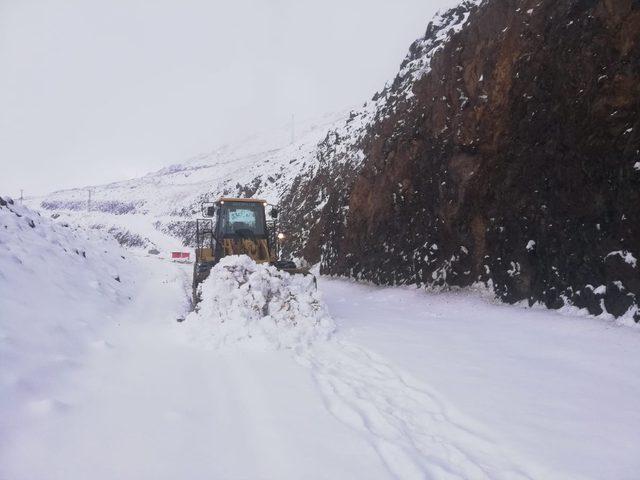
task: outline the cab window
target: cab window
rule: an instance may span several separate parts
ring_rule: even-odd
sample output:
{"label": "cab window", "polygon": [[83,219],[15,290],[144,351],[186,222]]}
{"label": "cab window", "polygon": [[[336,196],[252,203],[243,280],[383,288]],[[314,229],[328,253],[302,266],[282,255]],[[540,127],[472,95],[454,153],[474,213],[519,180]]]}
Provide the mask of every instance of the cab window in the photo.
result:
{"label": "cab window", "polygon": [[254,204],[239,202],[226,202],[221,206],[219,214],[221,215],[220,232],[223,236],[228,235],[251,236],[260,236],[265,235],[264,222],[264,207],[260,204]]}

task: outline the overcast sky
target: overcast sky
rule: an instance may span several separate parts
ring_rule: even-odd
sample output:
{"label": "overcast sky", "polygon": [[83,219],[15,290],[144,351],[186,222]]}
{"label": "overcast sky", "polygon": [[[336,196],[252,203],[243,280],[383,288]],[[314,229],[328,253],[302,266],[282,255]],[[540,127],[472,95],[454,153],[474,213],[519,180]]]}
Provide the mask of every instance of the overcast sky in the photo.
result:
{"label": "overcast sky", "polygon": [[292,113],[301,118],[332,112],[361,104],[393,77],[412,40],[422,35],[435,10],[454,4],[456,0],[67,0],[0,0],[0,194],[18,195],[22,187],[26,194],[39,194],[67,187],[82,186],[137,176],[187,158],[269,126],[288,123]]}

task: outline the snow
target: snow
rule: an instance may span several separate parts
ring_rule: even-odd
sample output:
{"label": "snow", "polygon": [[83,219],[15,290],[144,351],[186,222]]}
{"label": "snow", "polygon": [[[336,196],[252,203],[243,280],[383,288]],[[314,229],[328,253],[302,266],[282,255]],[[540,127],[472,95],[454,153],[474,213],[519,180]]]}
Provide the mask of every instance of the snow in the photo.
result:
{"label": "snow", "polygon": [[310,275],[291,275],[268,265],[259,265],[246,255],[225,257],[212,269],[208,278],[200,285],[199,290],[202,300],[194,311],[186,319],[186,328],[192,329],[191,336],[200,343],[209,343],[216,348],[240,342],[249,342],[260,348],[291,348],[307,346],[315,341],[328,338],[334,329],[334,325],[316,289],[314,276]]}
{"label": "snow", "polygon": [[[469,10],[465,10],[462,15],[453,14],[449,11],[439,12],[433,19],[430,25],[433,30],[433,35],[425,37],[414,42],[411,48],[420,53],[416,55],[409,54],[406,58],[398,74],[404,85],[402,88],[406,95],[411,90],[413,83],[428,74],[431,69],[431,60],[435,54],[441,49],[448,38],[462,30],[469,18],[470,14]],[[478,5],[481,0],[471,0],[466,7],[467,9],[472,5]],[[442,99],[446,100],[446,96]]]}
{"label": "snow", "polygon": [[[346,112],[298,124],[298,141],[289,144],[289,129],[258,135],[133,180],[54,193],[27,202],[57,216],[54,221],[3,198],[0,209],[0,478],[13,480],[262,478],[473,479],[636,479],[639,468],[640,418],[636,403],[640,395],[640,331],[635,327],[573,313],[498,305],[471,292],[428,293],[413,288],[377,288],[337,279],[319,278],[317,290],[312,277],[292,276],[241,257],[225,258],[201,286],[202,302],[191,311],[190,266],[121,248],[105,235],[108,230],[139,235],[145,249],[181,250],[181,242],[166,227],[193,219],[200,202],[253,184],[256,196],[277,203],[294,177],[319,166],[322,141],[337,162],[351,162],[355,169],[364,157],[357,143],[368,124],[386,112],[389,88],[346,120]],[[421,39],[402,67],[396,101],[411,101],[413,82],[429,72],[431,58],[469,19],[469,12],[435,18],[431,37]],[[636,257],[627,251],[610,252],[636,268]],[[320,210],[328,200],[320,195],[315,205]],[[514,262],[509,273],[517,276],[521,266]],[[604,284],[592,290],[598,295],[606,290]],[[447,277],[442,268],[432,278]]]}
{"label": "snow", "polygon": [[10,434],[22,428],[30,415],[63,412],[66,407],[64,403],[46,396],[45,391],[77,366],[78,358],[94,349],[104,347],[98,333],[110,323],[119,310],[127,307],[135,269],[135,262],[127,258],[128,254],[111,239],[100,238],[95,232],[84,232],[54,224],[25,207],[0,196],[0,413],[0,452]]}
{"label": "snow", "polygon": [[508,275],[512,277],[520,275],[521,267],[519,263],[519,262],[510,261],[510,267],[507,271]]}
{"label": "snow", "polygon": [[[24,207],[0,208],[0,334],[0,359],[3,366],[0,384],[0,479],[82,479],[265,478],[293,479],[347,478],[459,478],[632,479],[640,466],[635,449],[640,441],[640,415],[635,407],[640,390],[640,330],[604,320],[494,304],[470,292],[429,294],[412,288],[377,288],[321,277],[316,291],[310,278],[289,276],[241,257],[225,259],[202,286],[203,300],[196,312],[190,314],[190,266],[152,257],[121,258],[120,248],[42,219]],[[23,292],[38,291],[38,302]]]}
{"label": "snow", "polygon": [[[640,387],[637,371],[640,366],[640,330],[597,319],[564,315],[543,309],[525,309],[491,303],[466,292],[428,294],[412,288],[376,288],[345,281],[324,279],[319,283],[344,340],[376,353],[376,357],[432,394],[452,422],[478,433],[503,447],[503,454],[522,467],[516,471],[534,478],[636,479],[640,462],[634,450],[640,442],[640,414],[635,406]],[[442,438],[461,447],[460,438],[447,427]],[[461,450],[475,453],[482,443]],[[431,431],[434,418],[424,421]],[[477,474],[462,478],[484,478]],[[494,472],[488,478],[500,478]]]}
{"label": "snow", "polygon": [[638,171],[640,171],[640,162],[636,162],[634,165],[634,169]]}
{"label": "snow", "polygon": [[[189,267],[152,258],[139,259],[143,272],[138,279],[129,309],[114,314],[111,322],[91,339],[87,355],[71,356],[75,366],[72,375],[59,377],[55,371],[51,372],[51,386],[37,395],[27,390],[24,405],[34,405],[19,416],[16,427],[9,430],[4,427],[12,418],[5,409],[0,414],[3,429],[0,453],[0,479],[90,479],[261,478],[353,478],[361,474],[371,478],[387,478],[383,466],[372,448],[328,412],[316,394],[316,388],[306,370],[281,351],[256,351],[241,344],[236,351],[223,352],[194,345],[185,334],[185,322],[175,322],[189,308],[185,289]],[[23,352],[25,360],[36,352]]]}
{"label": "snow", "polygon": [[634,268],[636,268],[637,263],[637,259],[636,258],[631,252],[624,250],[625,251],[621,250],[617,251],[613,251],[609,253],[604,257],[607,258],[611,256],[618,256],[622,258],[626,263],[630,265]]}

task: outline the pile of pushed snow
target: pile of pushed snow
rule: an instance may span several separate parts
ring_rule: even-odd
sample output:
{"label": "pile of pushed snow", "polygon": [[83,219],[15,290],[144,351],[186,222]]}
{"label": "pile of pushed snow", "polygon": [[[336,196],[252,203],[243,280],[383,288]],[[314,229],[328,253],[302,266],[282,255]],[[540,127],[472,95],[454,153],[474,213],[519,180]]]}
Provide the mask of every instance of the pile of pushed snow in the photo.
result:
{"label": "pile of pushed snow", "polygon": [[319,294],[312,276],[292,275],[268,265],[257,264],[246,255],[225,257],[212,269],[210,275],[199,287],[202,300],[196,310],[186,318],[188,326],[194,339],[217,348],[230,344],[245,343],[261,347],[292,348],[307,345],[317,340],[329,338],[335,327]]}

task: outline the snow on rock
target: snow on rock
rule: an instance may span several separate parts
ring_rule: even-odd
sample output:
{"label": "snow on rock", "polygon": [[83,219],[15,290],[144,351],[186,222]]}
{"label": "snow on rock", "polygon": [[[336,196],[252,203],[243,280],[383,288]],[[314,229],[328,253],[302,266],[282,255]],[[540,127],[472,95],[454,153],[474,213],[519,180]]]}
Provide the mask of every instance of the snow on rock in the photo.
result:
{"label": "snow on rock", "polygon": [[294,275],[278,270],[273,266],[257,264],[246,255],[225,257],[213,268],[208,278],[199,286],[202,300],[195,311],[185,319],[192,338],[217,348],[238,343],[246,343],[263,348],[292,348],[307,345],[317,340],[329,338],[335,327],[318,293],[312,276]]}
{"label": "snow on rock", "polygon": [[449,9],[438,13],[431,22],[424,37],[415,41],[411,46],[409,53],[401,65],[397,79],[403,83],[402,90],[408,93],[411,89],[414,82],[427,74],[430,70],[431,59],[436,52],[441,49],[443,45],[451,35],[460,31],[468,21],[470,13],[470,8],[479,4],[480,0],[465,0],[457,8]]}
{"label": "snow on rock", "polygon": [[626,263],[630,265],[634,268],[636,268],[637,263],[637,259],[635,257],[631,252],[624,250],[620,250],[616,251],[613,251],[608,254],[607,254],[605,258],[607,258],[611,256],[618,256],[622,258]]}

